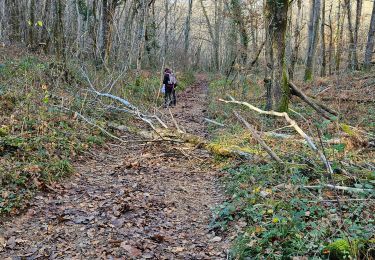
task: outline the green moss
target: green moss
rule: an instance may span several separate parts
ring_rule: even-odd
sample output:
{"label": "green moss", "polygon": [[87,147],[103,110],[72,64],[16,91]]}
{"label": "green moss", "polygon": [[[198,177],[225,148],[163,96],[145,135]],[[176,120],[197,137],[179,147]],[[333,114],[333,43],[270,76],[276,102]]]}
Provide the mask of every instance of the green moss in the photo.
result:
{"label": "green moss", "polygon": [[307,82],[311,81],[313,79],[312,74],[312,70],[308,68],[307,67],[305,73],[304,77],[304,81]]}
{"label": "green moss", "polygon": [[325,253],[330,255],[330,259],[342,259],[349,258],[351,254],[351,247],[348,240],[342,239],[338,239],[327,246],[324,251]]}
{"label": "green moss", "polygon": [[282,87],[281,92],[282,90],[282,95],[280,103],[277,111],[284,112],[288,111],[289,101],[290,92],[288,75],[285,63],[284,61],[283,70]]}
{"label": "green moss", "polygon": [[340,124],[340,126],[342,130],[343,131],[350,136],[354,136],[355,134],[355,132],[351,129],[349,125],[344,124]]}

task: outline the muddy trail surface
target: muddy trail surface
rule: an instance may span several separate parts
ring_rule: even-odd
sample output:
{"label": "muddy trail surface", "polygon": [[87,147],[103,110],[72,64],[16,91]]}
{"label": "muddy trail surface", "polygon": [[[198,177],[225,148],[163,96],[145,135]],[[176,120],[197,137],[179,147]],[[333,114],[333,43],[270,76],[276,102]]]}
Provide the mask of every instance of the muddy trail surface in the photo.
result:
{"label": "muddy trail surface", "polygon": [[[226,259],[228,244],[225,238],[208,229],[212,214],[210,210],[224,200],[217,183],[217,174],[212,168],[210,156],[206,151],[185,144],[164,142],[150,142],[130,145],[109,144],[101,151],[94,151],[88,156],[76,163],[76,174],[61,184],[55,185],[52,192],[39,194],[32,201],[30,207],[23,215],[14,217],[0,226],[0,259]],[[207,92],[207,82],[200,79],[197,83],[178,95],[178,105],[170,110],[181,129],[194,134],[206,136],[204,120]],[[169,114],[169,110],[163,109],[164,118]],[[169,119],[166,123],[171,127],[175,124]]]}

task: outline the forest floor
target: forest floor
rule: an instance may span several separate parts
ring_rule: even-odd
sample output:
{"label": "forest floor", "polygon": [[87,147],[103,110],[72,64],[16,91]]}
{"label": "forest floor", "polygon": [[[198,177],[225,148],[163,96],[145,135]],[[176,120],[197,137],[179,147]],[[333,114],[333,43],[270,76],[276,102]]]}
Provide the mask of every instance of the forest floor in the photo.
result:
{"label": "forest floor", "polygon": [[[219,170],[214,170],[212,159],[207,151],[181,143],[157,142],[121,144],[117,143],[108,143],[103,148],[89,151],[91,155],[81,157],[75,163],[75,174],[61,183],[54,186],[49,193],[41,192],[30,202],[30,206],[22,215],[13,217],[0,225],[0,259],[17,259],[21,257],[27,259],[45,258],[54,259],[68,258],[143,259],[225,259],[229,246],[226,238],[211,231],[209,225],[212,218],[211,209],[223,202],[225,199],[218,181]],[[187,132],[205,137],[207,133],[203,119],[206,111],[208,84],[204,78],[198,77],[197,83],[178,94],[178,105],[171,110],[180,127]],[[167,124],[173,128],[173,122],[168,119]],[[163,113],[168,117],[169,111],[164,109]],[[137,138],[129,133],[128,139]]]}

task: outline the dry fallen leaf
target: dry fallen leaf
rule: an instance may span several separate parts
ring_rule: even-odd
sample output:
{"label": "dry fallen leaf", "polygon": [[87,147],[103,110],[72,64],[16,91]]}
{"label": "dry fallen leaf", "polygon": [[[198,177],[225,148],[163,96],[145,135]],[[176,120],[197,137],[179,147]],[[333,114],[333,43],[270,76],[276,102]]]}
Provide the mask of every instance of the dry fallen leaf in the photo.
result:
{"label": "dry fallen leaf", "polygon": [[211,238],[211,242],[219,242],[223,239],[221,237],[217,236],[215,237],[212,239]]}
{"label": "dry fallen leaf", "polygon": [[3,251],[6,245],[5,238],[1,236],[0,237],[0,252]]}
{"label": "dry fallen leaf", "polygon": [[120,246],[122,246],[120,247],[127,251],[130,256],[134,257],[138,257],[142,255],[142,251],[137,248],[130,245],[125,242],[122,242]]}
{"label": "dry fallen leaf", "polygon": [[180,253],[184,251],[185,249],[182,247],[175,247],[175,249],[174,247],[172,251],[175,253]]}

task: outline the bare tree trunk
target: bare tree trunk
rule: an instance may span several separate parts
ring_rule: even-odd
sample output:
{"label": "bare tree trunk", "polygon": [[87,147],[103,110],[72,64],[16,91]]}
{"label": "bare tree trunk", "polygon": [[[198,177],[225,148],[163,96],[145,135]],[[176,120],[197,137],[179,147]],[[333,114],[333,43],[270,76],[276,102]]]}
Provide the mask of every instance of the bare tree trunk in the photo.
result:
{"label": "bare tree trunk", "polygon": [[191,24],[191,20],[193,4],[193,0],[189,0],[188,7],[188,12],[185,25],[184,38],[185,36],[184,43],[184,48],[185,60],[189,63],[188,55],[190,43],[190,36]]}
{"label": "bare tree trunk", "polygon": [[340,70],[341,59],[342,53],[342,45],[343,31],[345,16],[345,12],[341,12],[341,9],[344,7],[340,0],[338,6],[337,21],[336,40],[336,48],[335,61],[336,73],[338,74]]}
{"label": "bare tree trunk", "polygon": [[146,46],[147,56],[148,54],[149,65],[151,68],[155,68],[157,64],[156,56],[156,52],[158,47],[157,38],[157,29],[156,20],[155,5],[155,1],[151,1],[151,14],[152,14],[151,18],[151,22],[148,23],[146,27],[145,36]]}
{"label": "bare tree trunk", "polygon": [[[217,38],[219,31],[217,30],[221,28],[215,28],[215,32],[208,16],[208,14],[206,8],[203,3],[203,0],[200,0],[201,5],[202,9],[208,28],[210,37],[212,42],[213,48],[213,53],[214,67],[217,71],[219,68],[219,45],[218,38]],[[218,7],[217,8],[217,3],[215,0],[215,15],[217,15],[217,11]],[[215,18],[215,25],[219,25],[218,24]]]}
{"label": "bare tree trunk", "polygon": [[222,11],[223,6],[222,5],[222,0],[216,0],[215,3],[215,22],[214,27],[215,25],[214,38],[214,53],[215,69],[218,70],[220,69],[220,37],[221,31]]}
{"label": "bare tree trunk", "polygon": [[367,43],[366,46],[364,62],[365,67],[367,68],[370,66],[374,50],[375,34],[375,3],[374,1],[372,12],[369,30]]}
{"label": "bare tree trunk", "polygon": [[326,58],[326,54],[325,35],[325,0],[322,0],[322,13],[321,32],[321,45],[322,51],[322,63],[320,75],[322,77],[326,76],[326,63],[327,63]]}
{"label": "bare tree trunk", "polygon": [[144,49],[145,41],[145,29],[147,22],[147,13],[148,13],[147,9],[148,5],[147,5],[145,0],[141,0],[140,10],[138,26],[138,46],[137,65],[137,71],[140,71],[142,66],[142,62]]}
{"label": "bare tree trunk", "polygon": [[308,34],[308,46],[305,72],[304,79],[306,81],[312,80],[314,73],[314,66],[316,49],[319,37],[318,31],[319,25],[319,18],[321,10],[321,0],[311,0],[311,7],[310,18]]}
{"label": "bare tree trunk", "polygon": [[108,35],[108,0],[102,0],[102,30],[101,34],[102,38],[101,55],[102,63],[106,64],[107,58],[108,55],[106,45],[107,47]]}
{"label": "bare tree trunk", "polygon": [[358,35],[360,27],[362,10],[363,2],[363,0],[357,0],[356,16],[356,20],[354,34],[355,53],[356,59],[356,69],[359,69],[358,60],[358,47],[359,49],[358,42]]}
{"label": "bare tree trunk", "polygon": [[168,30],[169,10],[169,2],[168,0],[164,0],[165,15],[164,24],[164,49],[163,54],[164,52],[164,58],[168,58],[167,57],[169,46],[169,39]]}
{"label": "bare tree trunk", "polygon": [[10,29],[9,36],[9,40],[12,42],[20,42],[21,38],[20,13],[19,3],[18,1],[10,0],[5,0],[5,5],[8,12],[7,16],[8,18],[8,22]]}
{"label": "bare tree trunk", "polygon": [[82,49],[82,39],[81,41],[82,34],[82,30],[81,17],[79,9],[79,1],[77,0],[75,4],[76,12],[77,18],[76,16],[77,22],[77,30],[76,39],[77,49],[76,53],[80,56],[80,53]]}
{"label": "bare tree trunk", "polygon": [[329,66],[328,71],[329,69],[329,75],[332,75],[332,59],[334,51],[333,38],[332,17],[332,13],[333,3],[331,3],[329,14],[329,27],[330,31],[329,46],[329,51],[328,62]]}
{"label": "bare tree trunk", "polygon": [[300,43],[300,34],[301,30],[300,28],[302,0],[298,0],[297,3],[298,10],[297,11],[296,21],[294,33],[294,46],[292,51],[290,68],[289,71],[289,76],[292,81],[294,77],[295,66],[298,60],[299,51]]}
{"label": "bare tree trunk", "polygon": [[350,41],[349,50],[349,65],[348,67],[352,70],[357,70],[358,68],[358,61],[356,49],[357,48],[356,46],[353,26],[352,22],[351,5],[350,0],[345,0],[346,9],[347,11],[348,21],[349,37]]}
{"label": "bare tree trunk", "polygon": [[[247,32],[242,10],[241,4],[239,0],[231,0],[232,14],[233,19],[237,25],[240,34],[241,50],[240,49],[241,57],[241,62],[244,66],[245,65],[247,61],[247,56],[249,40],[249,37]],[[255,50],[256,48],[257,47],[253,44]],[[254,36],[253,39],[255,41]],[[254,31],[253,29],[252,32]]]}
{"label": "bare tree trunk", "polygon": [[50,21],[49,23],[50,17],[50,13],[52,2],[52,0],[46,0],[44,5],[44,9],[42,18],[43,24],[41,36],[40,41],[43,45],[44,52],[47,54],[49,49],[50,39],[51,41],[50,33],[48,29],[49,25],[50,27]]}
{"label": "bare tree trunk", "polygon": [[0,4],[0,39],[4,39],[4,33],[5,35],[4,31],[5,25],[4,26],[5,22],[4,23],[5,19],[5,1],[1,1]]}
{"label": "bare tree trunk", "polygon": [[288,111],[289,98],[290,94],[289,83],[286,60],[285,59],[286,35],[288,15],[288,10],[289,0],[266,0],[265,8],[266,42],[266,57],[267,69],[265,81],[267,92],[267,108],[271,109],[273,105],[277,111]]}
{"label": "bare tree trunk", "polygon": [[28,26],[29,24],[28,41],[28,47],[32,50],[34,49],[35,45],[35,32],[34,34],[35,29],[35,25],[36,21],[35,16],[35,0],[30,0],[30,18]]}
{"label": "bare tree trunk", "polygon": [[63,17],[65,6],[65,0],[55,0],[55,4],[56,14],[54,30],[54,43],[56,52],[56,56],[57,60],[64,62],[65,62],[65,41],[64,30]]}

